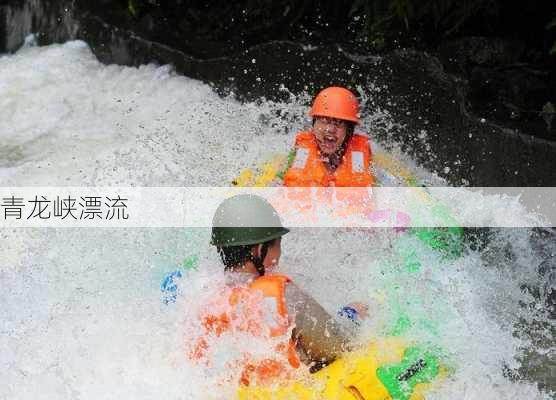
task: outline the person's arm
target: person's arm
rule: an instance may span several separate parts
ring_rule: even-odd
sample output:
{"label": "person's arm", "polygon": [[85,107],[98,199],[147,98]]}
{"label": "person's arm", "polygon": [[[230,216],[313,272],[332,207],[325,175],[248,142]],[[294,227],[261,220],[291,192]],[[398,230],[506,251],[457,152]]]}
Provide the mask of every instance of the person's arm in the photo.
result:
{"label": "person's arm", "polygon": [[349,341],[349,335],[335,319],[319,304],[310,296],[293,283],[289,283],[286,287],[286,301],[289,315],[295,320],[295,329],[294,334],[302,348],[311,361],[322,363],[330,363],[340,356],[344,352],[350,350]]}

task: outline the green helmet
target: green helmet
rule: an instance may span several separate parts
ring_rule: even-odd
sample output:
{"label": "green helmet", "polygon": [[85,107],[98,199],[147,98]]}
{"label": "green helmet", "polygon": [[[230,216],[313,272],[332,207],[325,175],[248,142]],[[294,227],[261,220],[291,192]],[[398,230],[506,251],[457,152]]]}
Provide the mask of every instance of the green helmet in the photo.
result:
{"label": "green helmet", "polygon": [[220,247],[227,247],[259,244],[280,237],[290,231],[283,227],[279,216],[273,206],[264,199],[258,196],[249,194],[242,194],[227,199],[222,202],[217,209],[213,218],[213,223],[211,239],[211,244]]}

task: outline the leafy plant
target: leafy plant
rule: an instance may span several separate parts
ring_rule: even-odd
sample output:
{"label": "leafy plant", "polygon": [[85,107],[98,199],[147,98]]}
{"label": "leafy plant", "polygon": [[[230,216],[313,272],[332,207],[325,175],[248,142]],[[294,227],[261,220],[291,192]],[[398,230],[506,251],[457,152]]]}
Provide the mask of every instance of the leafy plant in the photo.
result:
{"label": "leafy plant", "polygon": [[128,11],[133,17],[137,17],[138,13],[135,2],[134,0],[128,0]]}
{"label": "leafy plant", "polygon": [[364,30],[368,33],[392,29],[397,26],[408,31],[412,30],[421,25],[431,25],[435,31],[444,35],[448,35],[458,31],[469,18],[474,16],[483,10],[496,11],[498,3],[494,0],[487,1],[481,0],[468,0],[464,1],[458,0],[355,0],[352,5],[350,15],[362,15],[365,19]]}
{"label": "leafy plant", "polygon": [[135,18],[140,17],[144,10],[150,6],[154,6],[158,4],[157,3],[156,0],[128,0],[127,3],[127,10],[132,17]]}
{"label": "leafy plant", "polygon": [[[552,20],[547,26],[546,28],[549,29],[555,28],[556,26],[556,15]],[[549,54],[556,54],[556,41],[555,41],[552,46],[551,51],[550,49]]]}

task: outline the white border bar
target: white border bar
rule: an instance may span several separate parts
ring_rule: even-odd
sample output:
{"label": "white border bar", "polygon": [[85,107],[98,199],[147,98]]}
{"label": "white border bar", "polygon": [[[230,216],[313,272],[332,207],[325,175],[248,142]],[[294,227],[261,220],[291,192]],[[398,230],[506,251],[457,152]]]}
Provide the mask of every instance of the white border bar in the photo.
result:
{"label": "white border bar", "polygon": [[86,227],[90,228],[109,227],[210,227],[215,210],[224,199],[242,193],[256,194],[270,201],[280,213],[283,225],[291,227],[384,227],[397,228],[422,227],[556,227],[556,187],[436,187],[306,188],[162,187],[0,187],[0,228],[31,227]]}

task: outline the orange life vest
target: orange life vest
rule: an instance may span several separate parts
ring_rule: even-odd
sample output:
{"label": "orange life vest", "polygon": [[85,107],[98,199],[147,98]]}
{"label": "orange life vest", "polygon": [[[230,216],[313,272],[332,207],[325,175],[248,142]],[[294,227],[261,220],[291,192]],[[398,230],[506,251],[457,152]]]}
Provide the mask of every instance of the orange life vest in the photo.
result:
{"label": "orange life vest", "polygon": [[[292,369],[301,366],[295,347],[295,343],[291,337],[285,337],[291,327],[287,312],[285,294],[285,285],[292,280],[285,275],[265,275],[255,279],[248,286],[234,287],[227,295],[227,299],[222,299],[226,304],[225,311],[214,314],[210,310],[200,318],[206,335],[199,339],[190,355],[191,358],[199,360],[204,358],[209,348],[207,338],[210,334],[219,338],[224,332],[233,331],[246,332],[254,336],[267,336],[271,338],[279,338],[284,335],[284,340],[279,342],[274,349],[277,354],[261,361],[255,362],[246,357],[243,363],[240,384],[268,385],[278,379],[287,378]],[[272,311],[257,304],[254,308],[253,302],[270,304]],[[268,315],[262,315],[264,311]]]}
{"label": "orange life vest", "polygon": [[[362,134],[354,134],[347,144],[341,163],[334,171],[330,171],[321,159],[316,139],[311,132],[300,132],[296,138],[296,156],[293,163],[284,176],[284,186],[299,189],[290,189],[286,194],[286,198],[280,202],[278,210],[285,215],[292,210],[297,218],[312,218],[315,208],[321,205],[332,208],[336,216],[344,217],[356,214],[364,214],[373,208],[372,202],[367,189],[373,185],[374,178],[370,170],[371,160],[371,152],[368,137]],[[326,188],[335,187],[335,193]]]}
{"label": "orange life vest", "polygon": [[311,132],[300,132],[295,139],[296,154],[294,162],[284,176],[284,186],[289,187],[327,187],[331,186],[342,187],[366,187],[374,185],[374,178],[370,171],[371,153],[368,137],[362,134],[354,134],[348,142],[341,164],[333,171],[329,171],[320,158],[317,141]]}

